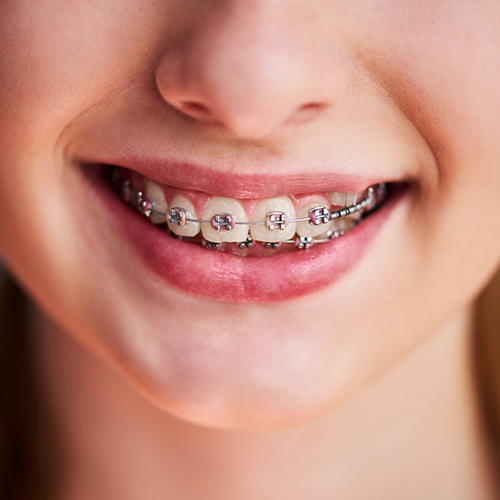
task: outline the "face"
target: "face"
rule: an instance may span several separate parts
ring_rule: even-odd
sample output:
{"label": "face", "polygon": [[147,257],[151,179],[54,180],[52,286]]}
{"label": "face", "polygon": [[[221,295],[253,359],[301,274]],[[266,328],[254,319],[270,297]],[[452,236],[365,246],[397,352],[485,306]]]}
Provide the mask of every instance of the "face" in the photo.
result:
{"label": "face", "polygon": [[[112,366],[146,396],[172,415],[207,425],[238,428],[279,427],[312,419],[348,398],[411,349],[456,310],[471,301],[500,261],[500,205],[495,201],[500,180],[500,55],[499,4],[484,0],[388,1],[170,0],[2,0],[0,8],[0,249],[3,259],[47,313],[67,331]],[[301,235],[294,218],[310,217],[309,209],[323,205],[332,213],[342,210],[346,193],[359,193],[347,202],[349,208],[367,197],[369,186],[376,186],[377,210],[362,210],[362,223],[354,226],[355,216],[335,219],[318,228],[305,219],[302,234],[330,240],[305,250],[283,242],[274,250],[271,243]],[[119,195],[133,196],[144,191],[157,208],[155,223],[126,204]],[[233,214],[238,234],[195,221],[219,213]],[[287,214],[290,234],[269,231],[263,223],[273,210]],[[166,225],[171,208],[184,208],[193,220],[184,226]],[[206,248],[199,234],[208,242],[226,241],[217,250]],[[254,248],[238,248],[250,231]],[[380,196],[378,183],[387,183],[387,198]]]}

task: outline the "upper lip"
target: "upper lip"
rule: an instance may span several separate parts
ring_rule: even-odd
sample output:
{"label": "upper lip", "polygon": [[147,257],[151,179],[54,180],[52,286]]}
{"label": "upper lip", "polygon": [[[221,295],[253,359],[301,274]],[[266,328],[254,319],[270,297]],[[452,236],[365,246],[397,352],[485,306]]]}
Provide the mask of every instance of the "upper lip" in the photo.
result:
{"label": "upper lip", "polygon": [[272,167],[256,172],[241,172],[235,165],[197,163],[186,161],[160,159],[141,155],[126,154],[117,156],[102,155],[93,157],[76,158],[77,163],[85,165],[105,164],[131,169],[154,181],[180,189],[198,191],[213,195],[242,199],[260,199],[293,194],[303,194],[330,191],[346,193],[358,193],[380,182],[394,182],[396,179],[384,179],[379,176],[357,176],[345,173],[338,173],[326,171],[319,172],[312,168],[310,172],[292,172],[274,171]]}

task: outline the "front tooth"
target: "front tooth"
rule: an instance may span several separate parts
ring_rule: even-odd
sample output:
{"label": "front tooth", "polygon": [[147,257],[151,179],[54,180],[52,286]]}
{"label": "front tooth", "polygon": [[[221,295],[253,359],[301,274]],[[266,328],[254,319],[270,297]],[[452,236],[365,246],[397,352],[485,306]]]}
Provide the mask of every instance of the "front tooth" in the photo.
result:
{"label": "front tooth", "polygon": [[[251,220],[253,222],[265,221],[268,214],[275,212],[284,213],[288,221],[296,218],[296,213],[293,205],[291,201],[288,197],[280,197],[262,200],[258,205],[255,210]],[[250,231],[251,237],[257,241],[271,242],[282,241],[292,239],[296,231],[296,222],[291,223],[289,221],[285,229],[276,228],[273,230],[267,229],[265,224],[259,225],[250,225]]]}
{"label": "front tooth", "polygon": [[[248,222],[248,218],[244,209],[241,203],[235,199],[222,197],[212,197],[207,204],[202,214],[202,220],[213,220],[213,224],[204,223],[202,226],[202,234],[205,240],[212,242],[242,242],[246,241],[248,234],[248,225],[242,225],[236,224],[230,229],[231,225],[231,221],[228,215],[232,217],[234,222]],[[218,215],[218,219],[212,219]],[[216,227],[220,228],[218,231]]]}
{"label": "front tooth", "polygon": [[[331,225],[331,221],[326,223],[322,223],[317,225],[313,225],[308,221],[303,221],[297,223],[296,231],[299,236],[308,237],[313,237],[318,236],[324,233],[330,229]],[[309,217],[309,212],[313,209],[319,207],[324,207],[324,201],[320,201],[311,203],[301,208],[298,213],[297,218],[302,218]]]}
{"label": "front tooth", "polygon": [[349,207],[355,204],[359,201],[357,193],[348,193],[332,192],[328,192],[327,195],[332,205],[344,207],[345,206]]}
{"label": "front tooth", "polygon": [[[160,186],[155,182],[151,181],[147,181],[145,185],[145,194],[148,199],[153,202],[155,212],[160,212],[164,214],[167,214],[167,209],[168,211],[166,200],[163,191]],[[150,217],[151,222],[155,224],[161,224],[166,222],[167,215],[161,215],[153,213]]]}
{"label": "front tooth", "polygon": [[[168,216],[167,218],[169,227],[171,231],[177,235],[191,237],[196,236],[200,230],[200,223],[189,221],[183,226],[171,223]],[[197,219],[196,213],[193,205],[189,199],[182,195],[175,195],[171,202],[169,211],[178,208],[186,210],[187,214],[187,218],[193,219]]]}

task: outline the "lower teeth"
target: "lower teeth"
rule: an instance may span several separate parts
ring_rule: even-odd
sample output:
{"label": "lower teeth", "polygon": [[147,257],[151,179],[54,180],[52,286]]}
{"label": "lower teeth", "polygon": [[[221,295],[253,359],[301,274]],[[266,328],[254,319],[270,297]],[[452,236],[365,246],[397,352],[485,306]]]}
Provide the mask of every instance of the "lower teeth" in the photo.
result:
{"label": "lower teeth", "polygon": [[[193,237],[179,236],[172,232],[166,223],[168,215],[154,211],[154,204],[141,191],[137,191],[132,188],[129,181],[118,180],[115,175],[114,180],[122,200],[134,208],[147,218],[154,216],[165,216],[165,223],[157,224],[160,228],[165,227],[166,232],[176,239],[200,245],[209,250],[216,250],[243,256],[254,255],[269,255],[275,253],[297,250],[307,250],[317,244],[326,243],[343,236],[357,225],[382,204],[386,197],[387,193],[385,182],[368,188],[368,197],[357,204],[331,213],[331,220],[336,219],[345,221],[343,229],[330,230],[318,237],[306,237],[297,235],[292,239],[276,242],[270,242],[254,241],[249,234],[246,240],[238,243],[218,242],[211,242],[197,236]],[[357,212],[360,216],[355,219],[350,216]],[[200,223],[210,223],[210,221],[195,220]]]}
{"label": "lower teeth", "polygon": [[251,255],[267,255],[298,250],[310,249],[314,244],[325,243],[343,236],[357,225],[362,220],[353,222],[348,230],[333,231],[326,233],[324,238],[317,238],[296,236],[294,240],[288,240],[281,242],[262,242],[253,240],[249,237],[245,242],[234,243],[226,242],[213,242],[194,237],[187,237],[179,236],[174,233],[167,227],[166,232],[172,237],[179,240],[200,245],[208,250],[216,250],[237,255],[246,256]]}

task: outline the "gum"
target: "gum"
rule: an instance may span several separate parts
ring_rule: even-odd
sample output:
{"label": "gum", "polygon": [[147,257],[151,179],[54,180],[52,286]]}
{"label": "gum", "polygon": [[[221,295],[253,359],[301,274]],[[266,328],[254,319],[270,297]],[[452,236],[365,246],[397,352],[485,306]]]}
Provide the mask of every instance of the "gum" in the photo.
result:
{"label": "gum", "polygon": [[[195,208],[197,217],[200,217],[205,207],[212,196],[208,194],[197,191],[180,189],[163,184],[159,184],[163,191],[168,205],[170,206],[172,199],[178,194],[188,197]],[[291,201],[297,213],[303,206],[317,201],[328,207],[333,207],[327,196],[326,192],[317,192],[315,193],[293,194],[286,195]],[[136,190],[143,191],[145,184],[149,179],[138,173],[125,169],[120,169],[120,175],[122,179],[130,181],[132,187]],[[251,219],[260,199],[238,199],[242,204],[249,219]],[[366,191],[358,194],[358,200],[365,195]],[[334,209],[344,208],[342,206],[333,206]]]}

